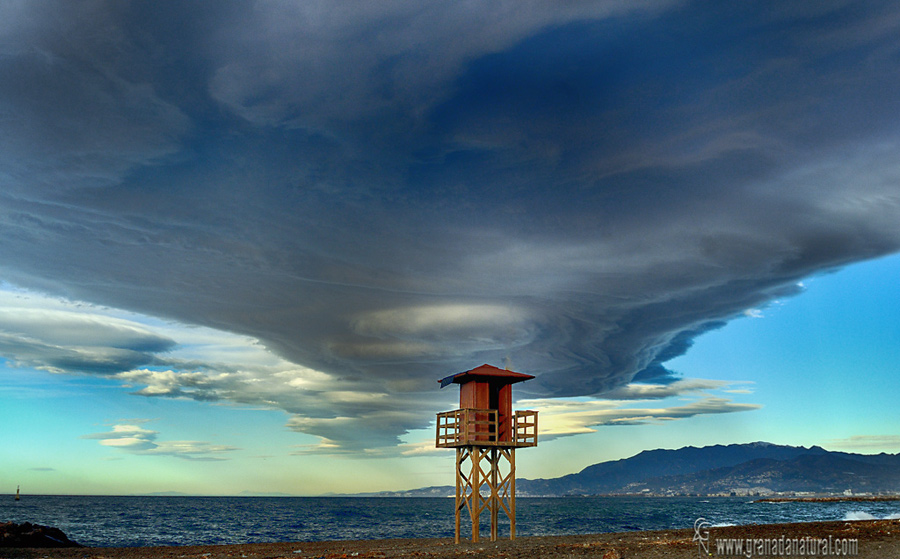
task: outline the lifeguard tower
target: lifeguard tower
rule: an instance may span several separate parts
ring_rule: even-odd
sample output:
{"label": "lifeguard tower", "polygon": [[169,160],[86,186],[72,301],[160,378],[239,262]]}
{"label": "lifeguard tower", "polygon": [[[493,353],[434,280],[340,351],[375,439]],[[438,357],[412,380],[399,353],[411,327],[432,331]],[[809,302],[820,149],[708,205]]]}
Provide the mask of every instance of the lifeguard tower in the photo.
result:
{"label": "lifeguard tower", "polygon": [[[515,448],[537,446],[537,412],[529,410],[512,411],[512,384],[534,378],[534,376],[501,369],[485,364],[472,370],[448,376],[439,381],[442,388],[453,383],[460,385],[460,409],[437,414],[436,448],[456,448],[455,542],[460,542],[460,520],[462,508],[467,508],[472,522],[472,542],[479,542],[479,516],[486,507],[491,513],[491,542],[498,539],[498,518],[501,507],[510,521],[510,540],[515,539]],[[487,497],[480,491],[486,487]]]}

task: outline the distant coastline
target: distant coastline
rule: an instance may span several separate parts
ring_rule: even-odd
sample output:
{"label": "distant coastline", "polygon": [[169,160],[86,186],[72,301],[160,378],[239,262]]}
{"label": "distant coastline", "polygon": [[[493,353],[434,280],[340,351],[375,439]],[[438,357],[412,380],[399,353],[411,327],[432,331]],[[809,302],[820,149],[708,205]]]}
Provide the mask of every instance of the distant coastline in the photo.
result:
{"label": "distant coastline", "polygon": [[811,497],[773,497],[757,499],[753,502],[869,502],[892,501],[900,501],[900,495],[894,495],[888,496],[883,495],[879,496],[833,496]]}

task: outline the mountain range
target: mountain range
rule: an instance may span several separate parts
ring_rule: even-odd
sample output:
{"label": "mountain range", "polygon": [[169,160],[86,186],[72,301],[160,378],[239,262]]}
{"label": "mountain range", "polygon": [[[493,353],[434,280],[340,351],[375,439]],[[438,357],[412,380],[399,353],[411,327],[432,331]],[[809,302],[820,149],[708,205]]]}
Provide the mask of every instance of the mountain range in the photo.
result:
{"label": "mountain range", "polygon": [[[869,455],[829,451],[817,446],[799,447],[757,442],[753,443],[682,448],[674,450],[660,449],[645,451],[629,458],[599,463],[587,467],[579,472],[552,479],[517,479],[516,490],[517,496],[566,496],[632,494],[678,495],[712,494],[737,495],[798,494],[900,494],[900,454],[885,454]],[[449,496],[455,493],[454,486],[437,486],[408,491],[378,493],[379,496]]]}

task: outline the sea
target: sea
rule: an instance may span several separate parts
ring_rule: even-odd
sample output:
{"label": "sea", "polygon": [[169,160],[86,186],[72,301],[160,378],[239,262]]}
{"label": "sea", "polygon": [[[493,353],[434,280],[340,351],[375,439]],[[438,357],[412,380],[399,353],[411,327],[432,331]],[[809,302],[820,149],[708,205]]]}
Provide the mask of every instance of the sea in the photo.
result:
{"label": "sea", "polygon": [[[446,538],[454,535],[454,499],[448,498],[272,497],[98,496],[70,496],[26,495],[18,502],[11,496],[0,496],[0,522],[28,522],[60,528],[70,539],[91,547],[116,547],[224,544],[401,538]],[[644,530],[692,528],[697,518],[703,518],[713,526],[839,520],[900,519],[900,501],[862,502],[759,502],[747,497],[599,497],[519,498],[517,502],[517,536],[562,535]],[[489,534],[489,512],[482,513],[481,534]],[[509,537],[508,524],[501,512],[500,537]],[[463,511],[463,537],[471,535],[471,524]]]}

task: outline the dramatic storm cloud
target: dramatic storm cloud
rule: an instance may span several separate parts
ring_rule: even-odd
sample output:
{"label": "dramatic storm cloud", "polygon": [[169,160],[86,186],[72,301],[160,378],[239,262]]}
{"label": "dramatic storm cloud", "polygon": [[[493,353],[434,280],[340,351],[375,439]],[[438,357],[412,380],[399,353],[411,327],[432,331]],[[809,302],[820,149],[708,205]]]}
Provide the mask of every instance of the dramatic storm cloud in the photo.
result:
{"label": "dramatic storm cloud", "polygon": [[[272,406],[292,414],[287,425],[341,451],[393,445],[404,432],[425,426],[454,395],[436,390],[435,379],[488,362],[537,375],[519,393],[536,399],[609,396],[633,400],[724,386],[700,379],[667,388],[676,377],[663,363],[684,353],[697,336],[797,291],[803,277],[900,250],[900,13],[892,3],[583,2],[433,3],[413,2],[94,2],[4,2],[0,14],[0,280],[34,291],[254,338],[279,357],[266,366],[169,355],[182,342],[162,330],[60,310],[54,315],[0,310],[0,353],[12,362],[49,370],[104,375],[134,386],[137,395]],[[589,411],[570,419],[581,429],[611,421],[634,422],[754,408],[710,396],[681,408]],[[92,437],[122,448],[169,453],[150,430],[126,423]]]}

